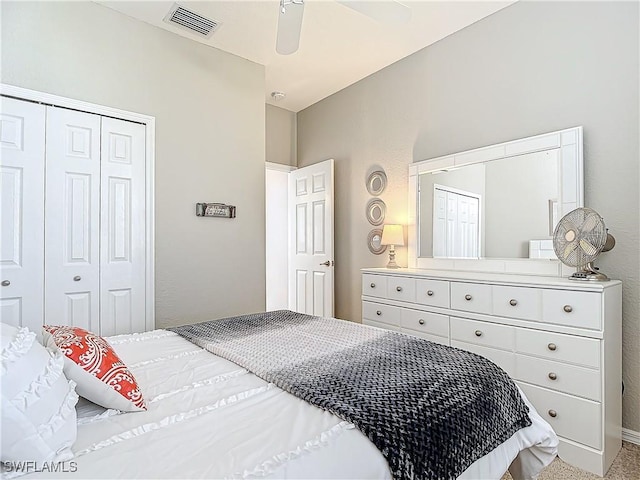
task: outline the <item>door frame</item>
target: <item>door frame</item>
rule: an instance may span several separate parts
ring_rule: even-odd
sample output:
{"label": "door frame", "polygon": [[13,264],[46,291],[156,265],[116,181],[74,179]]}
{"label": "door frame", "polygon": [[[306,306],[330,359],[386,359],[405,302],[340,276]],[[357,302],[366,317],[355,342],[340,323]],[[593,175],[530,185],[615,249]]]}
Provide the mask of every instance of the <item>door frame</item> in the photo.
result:
{"label": "door frame", "polygon": [[[288,189],[285,193],[286,197],[287,207],[284,213],[285,220],[287,227],[281,236],[286,244],[287,255],[285,261],[285,265],[284,274],[286,278],[286,282],[287,304],[286,308],[290,309],[288,290],[289,290],[289,257],[290,253],[289,236],[289,200]],[[273,171],[283,173],[287,175],[287,186],[289,174],[297,169],[297,167],[285,164],[281,164],[270,162],[265,162],[265,178],[267,178],[266,171]],[[269,285],[269,275],[267,271],[265,274],[265,288],[268,301]],[[268,248],[269,240],[268,231],[269,225],[265,223],[265,243]],[[265,198],[268,202],[268,183],[265,183]],[[269,251],[267,247],[266,254],[268,257]],[[265,209],[269,206],[265,203]],[[266,257],[266,263],[269,261]]]}
{"label": "door frame", "polygon": [[154,213],[155,199],[154,185],[155,173],[155,117],[135,112],[128,111],[33,90],[0,82],[0,95],[47,105],[60,107],[138,123],[145,125],[145,228],[146,232],[145,245],[146,250],[145,261],[145,324],[146,330],[155,330],[155,242],[155,217]]}

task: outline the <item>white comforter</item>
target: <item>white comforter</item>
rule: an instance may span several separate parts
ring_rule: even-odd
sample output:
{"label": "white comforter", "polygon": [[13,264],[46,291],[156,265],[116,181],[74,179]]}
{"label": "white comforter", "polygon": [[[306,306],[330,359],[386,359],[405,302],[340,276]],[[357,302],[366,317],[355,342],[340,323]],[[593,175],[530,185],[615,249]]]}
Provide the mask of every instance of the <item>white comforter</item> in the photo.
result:
{"label": "white comforter", "polygon": [[[203,350],[171,332],[158,330],[141,334],[111,337],[109,341],[137,378],[148,404],[147,412],[123,413],[107,410],[84,401],[78,404],[78,437],[74,449],[77,472],[56,474],[73,478],[318,478],[391,479],[385,459],[368,439],[350,424],[295,397],[264,381],[237,365]],[[533,425],[518,432],[492,452],[471,465],[460,478],[500,478],[522,449],[518,459],[511,468],[515,478],[530,478],[555,457],[558,440],[548,424],[541,419],[529,404]],[[55,476],[49,473],[37,473],[23,478]]]}

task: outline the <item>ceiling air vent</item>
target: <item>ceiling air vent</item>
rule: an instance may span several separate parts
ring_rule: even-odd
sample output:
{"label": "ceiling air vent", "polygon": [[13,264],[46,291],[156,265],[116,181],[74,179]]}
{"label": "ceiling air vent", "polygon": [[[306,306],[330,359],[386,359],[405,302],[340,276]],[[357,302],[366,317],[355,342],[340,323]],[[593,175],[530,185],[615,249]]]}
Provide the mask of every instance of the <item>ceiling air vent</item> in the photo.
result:
{"label": "ceiling air vent", "polygon": [[163,20],[168,23],[173,24],[192,31],[201,36],[209,38],[214,33],[221,24],[213,20],[204,17],[175,3]]}

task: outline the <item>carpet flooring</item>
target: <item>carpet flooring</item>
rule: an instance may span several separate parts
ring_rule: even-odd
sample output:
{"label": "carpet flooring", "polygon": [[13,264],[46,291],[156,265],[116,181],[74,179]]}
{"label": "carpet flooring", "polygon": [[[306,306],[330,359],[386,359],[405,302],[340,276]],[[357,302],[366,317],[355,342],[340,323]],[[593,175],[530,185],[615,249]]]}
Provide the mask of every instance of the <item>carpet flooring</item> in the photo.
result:
{"label": "carpet flooring", "polygon": [[[604,478],[606,480],[640,480],[640,445],[627,442],[623,442],[621,450]],[[570,465],[558,458],[557,458],[539,475],[538,480],[598,480],[603,478],[574,466]],[[502,480],[512,480],[512,477],[508,473],[503,476]]]}

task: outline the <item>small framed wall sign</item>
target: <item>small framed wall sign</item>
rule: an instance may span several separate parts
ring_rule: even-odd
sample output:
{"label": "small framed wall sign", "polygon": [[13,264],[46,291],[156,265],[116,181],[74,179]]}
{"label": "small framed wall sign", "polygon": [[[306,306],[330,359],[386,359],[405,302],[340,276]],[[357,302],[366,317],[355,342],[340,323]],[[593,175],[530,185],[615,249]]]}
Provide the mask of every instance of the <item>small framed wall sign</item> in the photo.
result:
{"label": "small framed wall sign", "polygon": [[236,206],[223,204],[224,203],[196,203],[196,216],[211,217],[232,218],[236,218]]}

